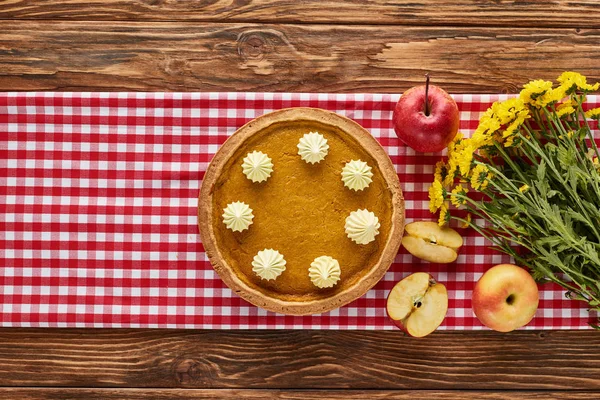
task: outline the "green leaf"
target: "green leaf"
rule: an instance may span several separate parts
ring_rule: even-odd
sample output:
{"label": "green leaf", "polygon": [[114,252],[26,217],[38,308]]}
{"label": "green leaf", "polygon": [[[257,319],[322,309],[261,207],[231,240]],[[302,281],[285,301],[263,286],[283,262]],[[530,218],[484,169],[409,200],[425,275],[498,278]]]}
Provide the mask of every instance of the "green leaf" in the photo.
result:
{"label": "green leaf", "polygon": [[548,199],[558,196],[559,200],[565,201],[565,196],[560,192],[556,190],[549,190],[546,195],[546,196]]}
{"label": "green leaf", "polygon": [[537,178],[537,180],[540,182],[546,182],[546,163],[542,158],[536,172]]}
{"label": "green leaf", "polygon": [[539,239],[534,242],[536,246],[548,246],[553,247],[561,244],[563,241],[562,237],[554,235],[555,236],[550,236],[542,238]]}

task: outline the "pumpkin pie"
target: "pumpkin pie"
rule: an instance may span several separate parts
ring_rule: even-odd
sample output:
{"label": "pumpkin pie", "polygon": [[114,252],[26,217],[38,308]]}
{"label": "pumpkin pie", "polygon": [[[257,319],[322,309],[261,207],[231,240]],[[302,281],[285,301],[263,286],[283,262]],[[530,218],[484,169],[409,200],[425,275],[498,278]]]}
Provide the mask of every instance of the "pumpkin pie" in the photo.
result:
{"label": "pumpkin pie", "polygon": [[199,195],[198,219],[202,242],[210,262],[220,277],[235,293],[256,306],[284,314],[305,315],[333,310],[362,296],[382,278],[397,254],[404,228],[404,201],[395,169],[388,156],[372,135],[354,121],[331,112],[313,108],[291,108],[273,112],[254,119],[237,130],[216,153],[206,172]]}

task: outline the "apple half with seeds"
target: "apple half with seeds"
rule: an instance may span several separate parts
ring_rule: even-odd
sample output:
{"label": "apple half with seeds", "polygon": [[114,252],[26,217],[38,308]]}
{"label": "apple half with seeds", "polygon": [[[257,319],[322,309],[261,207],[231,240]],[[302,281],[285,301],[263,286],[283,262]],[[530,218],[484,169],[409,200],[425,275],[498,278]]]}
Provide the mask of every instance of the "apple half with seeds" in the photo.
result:
{"label": "apple half with seeds", "polygon": [[448,296],[446,288],[443,284],[436,282],[429,273],[419,272],[410,275],[398,282],[389,293],[387,300],[387,314],[395,325],[411,336],[416,337],[423,337],[435,331],[442,323],[446,315],[448,307]]}
{"label": "apple half with seeds", "polygon": [[460,234],[453,229],[448,227],[440,227],[437,222],[429,221],[418,221],[405,225],[405,235],[402,240],[402,246],[410,253],[414,256],[433,263],[450,263],[456,260],[458,256],[458,250],[463,244],[463,239]]}

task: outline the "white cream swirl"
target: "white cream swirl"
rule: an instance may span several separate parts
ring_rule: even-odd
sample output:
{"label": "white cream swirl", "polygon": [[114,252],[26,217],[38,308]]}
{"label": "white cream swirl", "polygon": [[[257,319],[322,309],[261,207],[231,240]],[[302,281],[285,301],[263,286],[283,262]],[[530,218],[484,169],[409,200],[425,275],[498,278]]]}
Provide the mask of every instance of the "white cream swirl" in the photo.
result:
{"label": "white cream swirl", "polygon": [[339,281],[341,272],[340,266],[338,261],[329,256],[321,256],[314,259],[309,269],[309,276],[314,285],[320,288],[325,288],[332,287]]}
{"label": "white cream swirl", "polygon": [[362,190],[367,187],[372,181],[372,175],[373,177],[372,169],[366,162],[359,160],[350,160],[344,167],[341,174],[345,186],[355,191]]}
{"label": "white cream swirl", "polygon": [[379,233],[380,224],[378,219],[373,212],[371,212],[366,209],[360,209],[350,213],[350,214],[345,221],[345,231],[348,237],[349,238],[358,244],[367,244],[373,241]]}
{"label": "white cream swirl", "polygon": [[246,204],[242,202],[234,202],[227,205],[227,207],[223,209],[224,213],[222,215],[224,224],[230,229],[235,232],[240,232],[248,228],[253,222],[254,215],[253,214],[253,210]]}
{"label": "white cream swirl", "polygon": [[273,164],[271,159],[265,154],[259,151],[253,151],[244,158],[242,166],[243,172],[252,182],[259,182],[266,181],[270,176],[273,170]]}
{"label": "white cream swirl", "polygon": [[253,259],[252,266],[253,266],[252,270],[262,279],[269,280],[275,280],[286,268],[286,262],[282,254],[280,254],[277,250],[269,249],[265,249],[258,252],[256,256]]}
{"label": "white cream swirl", "polygon": [[329,146],[325,137],[317,132],[312,132],[305,134],[299,141],[298,146],[298,153],[304,161],[311,164],[318,163],[323,160],[328,153]]}

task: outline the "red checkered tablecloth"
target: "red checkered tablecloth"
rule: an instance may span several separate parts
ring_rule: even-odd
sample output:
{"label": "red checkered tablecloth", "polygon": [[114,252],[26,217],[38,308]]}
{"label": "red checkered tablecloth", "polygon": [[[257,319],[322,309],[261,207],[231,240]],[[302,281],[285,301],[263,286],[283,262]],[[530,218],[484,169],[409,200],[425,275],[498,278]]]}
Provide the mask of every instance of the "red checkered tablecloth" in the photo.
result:
{"label": "red checkered tablecloth", "polygon": [[[398,95],[370,94],[202,93],[0,93],[0,325],[28,327],[140,327],[244,329],[253,328],[317,329],[395,329],[386,316],[384,299],[395,283],[410,273],[426,270],[449,289],[449,310],[441,330],[483,329],[471,310],[470,294],[474,284],[487,268],[510,259],[487,248],[488,244],[472,230],[463,232],[466,242],[456,263],[449,265],[435,265],[419,261],[401,249],[385,278],[363,297],[337,310],[319,315],[299,317],[274,314],[248,304],[232,293],[212,270],[199,239],[196,212],[198,194],[205,169],[221,143],[239,127],[255,117],[280,108],[303,106],[324,108],[349,117],[370,131],[381,143],[396,166],[406,201],[407,221],[433,218],[428,211],[427,192],[435,163],[441,156],[416,154],[396,139],[391,126],[391,114]],[[585,329],[593,318],[581,302],[567,300],[558,285],[540,285],[540,305],[535,318],[525,329]],[[507,96],[461,95],[455,96],[461,113],[461,131],[468,135],[476,128],[479,116],[494,101]],[[600,96],[588,96],[588,106],[600,107]]]}

